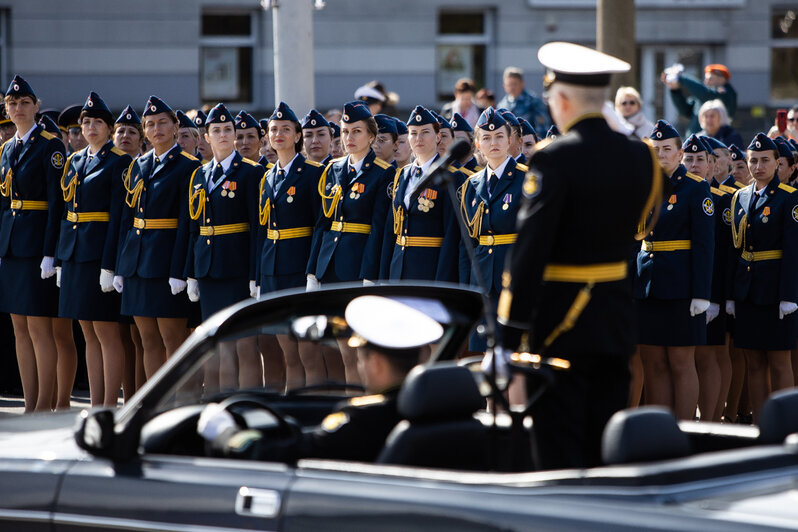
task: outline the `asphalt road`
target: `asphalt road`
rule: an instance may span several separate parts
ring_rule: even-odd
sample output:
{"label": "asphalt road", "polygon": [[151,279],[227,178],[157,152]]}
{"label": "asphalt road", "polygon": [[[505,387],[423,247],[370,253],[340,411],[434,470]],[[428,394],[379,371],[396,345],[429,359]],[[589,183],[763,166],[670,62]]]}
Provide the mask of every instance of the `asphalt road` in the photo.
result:
{"label": "asphalt road", "polygon": [[[16,395],[4,394],[0,396],[0,416],[9,415],[20,415],[24,413],[24,401],[22,396]],[[88,391],[76,390],[71,397],[71,408],[77,412],[90,406]]]}

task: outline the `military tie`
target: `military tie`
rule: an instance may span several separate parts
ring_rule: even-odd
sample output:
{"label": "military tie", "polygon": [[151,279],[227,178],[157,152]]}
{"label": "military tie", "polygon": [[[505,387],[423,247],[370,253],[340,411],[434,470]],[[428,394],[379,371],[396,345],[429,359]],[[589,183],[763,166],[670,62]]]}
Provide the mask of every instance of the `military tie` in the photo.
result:
{"label": "military tie", "polygon": [[18,161],[19,156],[22,150],[23,145],[23,141],[21,139],[17,139],[12,149],[11,156],[11,164],[12,168],[15,168]]}
{"label": "military tie", "polygon": [[355,178],[356,174],[356,171],[354,167],[350,166],[349,165],[348,176],[348,184],[351,184]]}
{"label": "military tie", "polygon": [[493,190],[494,190],[499,179],[498,178],[495,173],[491,172],[488,181],[488,188],[487,186],[489,197],[492,197]]}
{"label": "military tie", "polygon": [[223,178],[224,174],[223,168],[221,164],[216,164],[211,180],[211,191],[218,186]]}
{"label": "military tie", "polygon": [[274,191],[276,195],[285,178],[285,170],[281,168],[281,169],[278,170],[277,175],[274,181]]}

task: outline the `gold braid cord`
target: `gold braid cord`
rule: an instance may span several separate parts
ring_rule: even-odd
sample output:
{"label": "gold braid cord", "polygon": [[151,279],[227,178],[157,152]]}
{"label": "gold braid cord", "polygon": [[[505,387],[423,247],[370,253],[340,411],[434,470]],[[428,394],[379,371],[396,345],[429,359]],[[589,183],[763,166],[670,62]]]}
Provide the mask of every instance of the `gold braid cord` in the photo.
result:
{"label": "gold braid cord", "polygon": [[331,162],[325,169],[320,178],[318,185],[318,192],[321,198],[323,214],[327,218],[332,218],[335,213],[339,202],[342,196],[342,188],[336,183],[332,188],[330,194],[326,194],[326,190],[325,190],[327,174],[332,164]]}
{"label": "gold braid cord", "polygon": [[206,193],[204,187],[200,186],[195,192],[193,191],[194,185],[194,179],[198,170],[203,167],[198,167],[192,174],[190,181],[188,204],[190,218],[193,220],[199,220],[204,217],[206,198]]}
{"label": "gold braid cord", "polygon": [[[652,161],[652,186],[647,199],[639,221],[635,240],[642,241],[654,227],[658,220],[661,209],[662,197],[662,193],[663,171],[659,163],[658,158],[654,149],[650,144],[645,144],[649,150]],[[651,213],[650,219],[648,217],[649,213]],[[648,224],[645,223],[648,218]]]}
{"label": "gold braid cord", "polygon": [[71,154],[67,159],[61,178],[60,185],[65,203],[73,200],[77,189],[77,171],[68,184],[65,183],[65,179],[71,164],[72,159],[74,154]]}
{"label": "gold braid cord", "polygon": [[395,235],[401,235],[401,231],[404,224],[404,206],[402,201],[397,208],[396,203],[396,193],[398,188],[398,184],[402,169],[397,169],[394,178],[392,192],[392,198],[391,205],[393,216],[393,228]]}
{"label": "gold braid cord", "polygon": [[481,231],[482,219],[485,207],[485,203],[481,201],[473,217],[469,219],[465,201],[466,191],[470,180],[466,180],[460,188],[460,206],[463,219],[468,227],[469,235],[474,239],[479,238]]}
{"label": "gold braid cord", "polygon": [[745,227],[747,223],[747,214],[743,215],[739,224],[739,226],[735,226],[734,221],[734,215],[736,208],[739,192],[739,190],[733,195],[730,208],[732,218],[731,222],[732,238],[735,249],[744,249],[745,243]]}
{"label": "gold braid cord", "polygon": [[123,178],[123,182],[126,192],[125,202],[129,207],[134,208],[138,202],[144,185],[143,179],[139,180],[135,187],[131,189],[130,185],[132,169],[135,161],[132,161],[128,169]]}
{"label": "gold braid cord", "polygon": [[12,188],[13,170],[9,169],[4,178],[0,184],[0,194],[4,197],[10,198],[12,195]]}
{"label": "gold braid cord", "polygon": [[265,204],[260,205],[260,201],[262,200],[263,196],[265,182],[267,173],[264,173],[259,186],[259,224],[262,226],[267,226],[269,225],[271,210],[271,202],[270,198],[266,198]]}

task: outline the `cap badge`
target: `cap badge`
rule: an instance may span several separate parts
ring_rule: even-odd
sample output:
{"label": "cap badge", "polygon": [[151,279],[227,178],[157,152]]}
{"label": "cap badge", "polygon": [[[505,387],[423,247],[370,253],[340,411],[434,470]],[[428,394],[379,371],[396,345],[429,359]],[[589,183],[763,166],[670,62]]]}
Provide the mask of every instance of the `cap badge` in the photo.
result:
{"label": "cap badge", "polygon": [[277,118],[282,118],[282,112],[278,111],[276,114]]}
{"label": "cap badge", "polygon": [[662,138],[662,133],[663,132],[659,131],[656,133],[656,137],[658,138]]}
{"label": "cap badge", "polygon": [[342,117],[342,118],[344,122],[348,122],[349,120],[349,116],[346,114],[345,113]]}
{"label": "cap badge", "polygon": [[15,91],[19,91],[20,89],[19,85],[18,84],[14,84],[13,86],[13,90]]}
{"label": "cap badge", "polygon": [[311,121],[311,125],[315,125],[314,126],[316,125],[316,120],[314,119],[312,120]]}
{"label": "cap badge", "polygon": [[132,116],[129,112],[127,115],[126,113],[126,119],[130,120],[131,118],[132,120]]}
{"label": "cap badge", "polygon": [[151,105],[150,107],[150,111],[153,112],[154,112],[158,109],[157,108],[155,105]]}
{"label": "cap badge", "polygon": [[692,151],[695,152],[698,150],[698,147],[695,145],[692,146]]}
{"label": "cap badge", "polygon": [[488,129],[492,131],[495,129],[495,124],[491,123],[488,125]]}
{"label": "cap badge", "polygon": [[89,100],[88,102],[87,100],[87,106],[89,107],[93,107],[93,101]]}
{"label": "cap badge", "polygon": [[451,124],[453,128],[456,128],[457,127],[457,123],[456,121],[452,121]]}
{"label": "cap badge", "polygon": [[416,115],[415,121],[420,122],[422,119],[421,115]]}
{"label": "cap badge", "polygon": [[[198,117],[194,119],[194,121],[196,124],[200,124],[201,122],[200,117],[199,119]],[[130,118],[130,115],[128,115],[128,118]]]}
{"label": "cap badge", "polygon": [[756,148],[761,148],[761,144],[760,141],[757,141],[755,144]]}
{"label": "cap badge", "polygon": [[223,113],[220,117],[220,121],[225,121],[226,119],[226,117]]}

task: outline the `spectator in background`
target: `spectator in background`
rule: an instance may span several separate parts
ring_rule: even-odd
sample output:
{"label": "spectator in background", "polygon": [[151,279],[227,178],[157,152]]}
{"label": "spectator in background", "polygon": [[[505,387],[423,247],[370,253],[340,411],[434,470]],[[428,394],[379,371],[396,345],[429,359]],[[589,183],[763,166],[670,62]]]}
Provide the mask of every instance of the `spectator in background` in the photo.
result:
{"label": "spectator in background", "polygon": [[368,105],[372,115],[380,113],[396,117],[397,111],[396,107],[399,102],[399,96],[394,92],[389,92],[379,80],[373,80],[358,88],[355,93],[355,99],[362,100]]}
{"label": "spectator in background", "polygon": [[622,86],[616,91],[615,100],[615,110],[633,130],[635,136],[642,138],[649,137],[655,125],[644,115],[642,108],[642,101],[639,93],[634,87]]}
{"label": "spectator in background", "polygon": [[788,111],[786,127],[783,132],[778,129],[778,119],[775,120],[774,125],[768,132],[768,137],[775,138],[780,135],[787,139],[798,139],[798,105],[795,105]]}
{"label": "spectator in background", "polygon": [[505,95],[498,104],[498,108],[504,108],[509,110],[517,117],[523,117],[538,131],[546,131],[550,125],[548,109],[542,100],[526,91],[522,70],[512,66],[505,69],[503,76]]}
{"label": "spectator in background", "polygon": [[494,93],[490,90],[485,88],[481,88],[476,94],[476,103],[479,108],[486,109],[489,107],[496,107],[496,101]]}
{"label": "spectator in background", "polygon": [[727,146],[734,144],[740,146],[744,145],[741,136],[734,130],[730,124],[730,120],[725,106],[720,99],[716,99],[707,101],[700,106],[698,114],[699,123],[702,129],[698,134],[712,137],[722,142]]}
{"label": "spectator in background", "polygon": [[342,116],[342,112],[339,108],[334,108],[327,111],[324,116],[329,123],[333,123],[338,124],[341,120]]}
{"label": "spectator in background", "polygon": [[482,111],[475,102],[476,88],[472,79],[466,78],[461,78],[456,83],[454,87],[454,101],[444,105],[441,111],[441,115],[448,120],[452,120],[454,113],[460,114],[473,129]]}
{"label": "spectator in background", "polygon": [[705,67],[703,83],[697,79],[683,72],[683,68],[680,64],[671,67],[661,74],[661,80],[670,90],[671,97],[680,114],[690,120],[686,136],[699,132],[700,128],[698,117],[700,107],[706,102],[711,100],[720,99],[725,106],[729,119],[733,118],[737,105],[737,94],[730,82],[730,73],[726,66],[719,64],[710,64]]}

